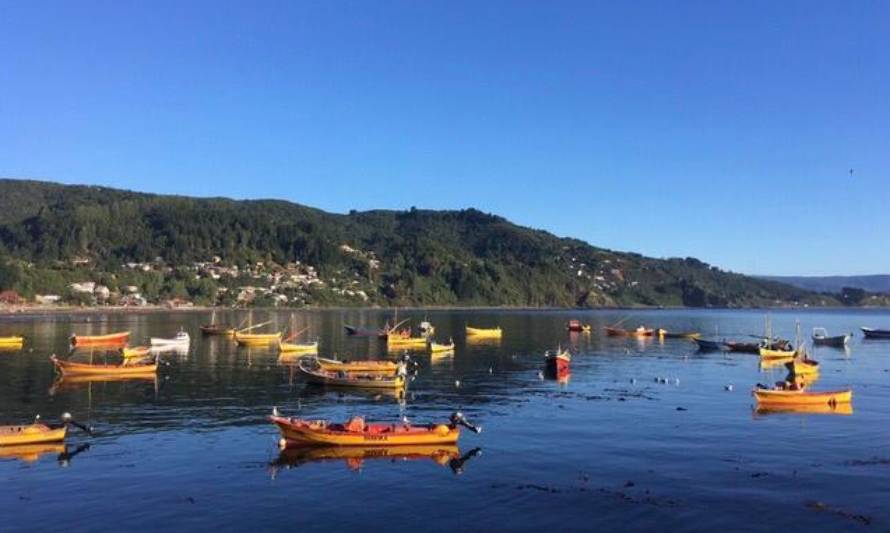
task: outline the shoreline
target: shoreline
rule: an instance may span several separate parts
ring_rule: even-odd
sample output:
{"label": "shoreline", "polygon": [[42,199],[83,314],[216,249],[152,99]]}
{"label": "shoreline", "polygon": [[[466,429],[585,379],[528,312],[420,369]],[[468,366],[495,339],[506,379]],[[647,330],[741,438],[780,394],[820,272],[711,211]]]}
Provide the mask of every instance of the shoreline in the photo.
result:
{"label": "shoreline", "polygon": [[276,307],[233,308],[227,307],[195,306],[172,307],[161,305],[135,306],[92,306],[88,307],[60,306],[16,305],[18,306],[0,306],[0,318],[69,315],[122,314],[195,313],[209,313],[215,311],[244,311],[279,312],[356,311],[379,311],[398,310],[411,312],[420,311],[569,311],[581,313],[596,311],[663,311],[688,310],[750,311],[754,310],[775,311],[793,311],[874,310],[890,310],[890,307],[872,306],[793,306],[771,307],[699,307],[665,306],[605,307],[577,308],[565,307],[497,306],[387,306],[365,306],[361,307],[351,306],[302,307],[298,308]]}

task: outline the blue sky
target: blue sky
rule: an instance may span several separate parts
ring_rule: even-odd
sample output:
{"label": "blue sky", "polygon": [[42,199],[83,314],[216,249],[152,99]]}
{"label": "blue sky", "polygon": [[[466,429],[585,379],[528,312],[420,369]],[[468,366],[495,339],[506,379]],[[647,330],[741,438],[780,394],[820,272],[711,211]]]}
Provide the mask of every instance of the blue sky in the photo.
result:
{"label": "blue sky", "polygon": [[475,207],[562,235],[582,238],[596,245],[655,256],[693,256],[734,271],[762,274],[854,274],[890,272],[890,193],[890,3],[820,1],[682,2],[216,2],[19,2],[0,0],[0,176],[95,184],[162,193],[284,198],[329,210]]}

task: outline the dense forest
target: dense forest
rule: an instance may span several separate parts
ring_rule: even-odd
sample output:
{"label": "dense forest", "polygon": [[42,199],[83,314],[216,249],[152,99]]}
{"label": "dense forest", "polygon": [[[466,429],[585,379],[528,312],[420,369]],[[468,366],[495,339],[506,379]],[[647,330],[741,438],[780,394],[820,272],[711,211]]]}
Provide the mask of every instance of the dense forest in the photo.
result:
{"label": "dense forest", "polygon": [[[692,258],[656,259],[594,247],[584,242],[518,226],[500,217],[471,209],[456,211],[375,211],[334,214],[284,201],[268,200],[237,201],[219,198],[192,198],[147,194],[90,186],[69,186],[36,181],[0,180],[0,290],[11,289],[26,297],[46,293],[65,294],[71,282],[92,280],[118,291],[125,285],[136,286],[152,300],[170,297],[191,298],[204,303],[234,303],[237,299],[222,300],[220,286],[231,290],[266,279],[269,293],[291,291],[289,302],[304,305],[353,304],[380,305],[651,306],[701,306],[838,305],[837,299],[780,283],[727,272]],[[238,267],[237,274],[219,277],[203,276],[200,264],[212,261],[221,268]],[[277,272],[307,272],[318,278],[291,277],[303,280],[304,287],[281,283]],[[149,265],[135,270],[126,264]]]}

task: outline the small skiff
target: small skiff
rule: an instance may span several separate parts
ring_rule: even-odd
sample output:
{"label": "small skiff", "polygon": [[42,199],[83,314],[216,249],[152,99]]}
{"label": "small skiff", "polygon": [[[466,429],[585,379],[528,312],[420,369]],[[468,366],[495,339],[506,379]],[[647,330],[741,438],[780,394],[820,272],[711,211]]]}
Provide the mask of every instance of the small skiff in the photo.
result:
{"label": "small skiff", "polygon": [[76,347],[89,346],[118,345],[127,343],[131,332],[127,331],[126,332],[110,333],[112,334],[87,336],[83,335],[71,335],[71,345]]}
{"label": "small skiff", "polygon": [[167,347],[188,347],[190,344],[190,337],[188,333],[181,330],[176,335],[174,338],[163,338],[153,337],[149,340],[152,347],[166,348]]}
{"label": "small skiff", "polygon": [[498,338],[502,337],[502,330],[500,327],[494,328],[478,328],[466,326],[466,336],[481,337]]}
{"label": "small skiff", "polygon": [[156,372],[158,367],[156,359],[150,362],[127,364],[126,360],[123,364],[110,365],[104,364],[79,363],[68,361],[63,361],[53,355],[49,358],[63,376],[74,375],[103,374],[123,375],[134,374],[144,374]]}
{"label": "small skiff", "polygon": [[387,446],[414,445],[456,444],[460,434],[460,425],[477,433],[482,429],[468,423],[460,413],[453,413],[448,423],[417,425],[402,422],[398,423],[367,423],[362,417],[354,417],[345,423],[339,424],[321,420],[313,421],[279,416],[277,410],[273,410],[273,415],[268,418],[280,429],[282,447],[302,445],[366,446],[371,445]]}
{"label": "small skiff", "polygon": [[847,345],[852,336],[853,335],[845,335],[829,336],[825,328],[813,328],[812,340],[814,345],[838,347],[842,348]]}
{"label": "small skiff", "polygon": [[341,372],[354,373],[359,372],[395,374],[398,368],[398,363],[392,361],[382,360],[350,361],[342,361],[333,359],[321,358],[314,358],[309,361],[314,361],[321,370],[328,372]]}
{"label": "small skiff", "polygon": [[343,387],[397,389],[405,388],[406,380],[404,375],[381,376],[380,374],[371,372],[364,373],[356,372],[331,372],[320,369],[310,368],[302,361],[298,366],[299,372],[306,378],[307,382],[320,385]]}
{"label": "small skiff", "polygon": [[280,343],[282,335],[281,333],[260,334],[244,333],[236,332],[234,335],[234,339],[239,346],[263,346]]}
{"label": "small skiff", "polygon": [[830,391],[814,392],[808,391],[804,388],[792,389],[773,389],[755,388],[753,394],[757,401],[759,406],[815,405],[824,405],[831,406],[839,404],[850,403],[852,400],[852,389]]}

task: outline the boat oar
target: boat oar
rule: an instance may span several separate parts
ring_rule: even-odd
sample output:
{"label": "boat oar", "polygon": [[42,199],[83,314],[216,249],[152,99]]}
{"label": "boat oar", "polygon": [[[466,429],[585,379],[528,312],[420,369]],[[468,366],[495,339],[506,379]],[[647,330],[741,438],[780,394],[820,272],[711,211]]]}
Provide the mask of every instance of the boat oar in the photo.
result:
{"label": "boat oar", "polygon": [[72,425],[78,428],[83,431],[89,435],[93,436],[93,431],[91,427],[85,426],[75,421],[70,413],[66,412],[61,417],[64,423]]}

